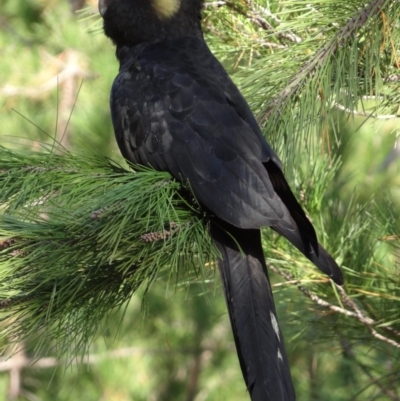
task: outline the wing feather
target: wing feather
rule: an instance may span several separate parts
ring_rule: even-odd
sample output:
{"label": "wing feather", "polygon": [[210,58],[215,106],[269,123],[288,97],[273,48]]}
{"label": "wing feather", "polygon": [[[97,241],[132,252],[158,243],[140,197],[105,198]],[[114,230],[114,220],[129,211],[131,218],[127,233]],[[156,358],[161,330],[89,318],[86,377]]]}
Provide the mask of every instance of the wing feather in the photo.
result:
{"label": "wing feather", "polygon": [[[282,173],[280,161],[264,139],[246,102],[223,68],[210,52],[204,42],[197,38],[183,38],[191,43],[169,45],[167,41],[150,47],[122,63],[121,70],[113,85],[112,96],[113,119],[117,140],[123,155],[134,163],[149,164],[156,168],[169,171],[175,178],[183,182],[188,181],[197,199],[209,210],[219,218],[234,226],[246,229],[270,226],[289,240],[319,268],[339,283],[343,281],[339,267],[329,255],[318,243],[314,228],[295,198]],[[181,47],[194,49],[190,54],[180,51]]]}

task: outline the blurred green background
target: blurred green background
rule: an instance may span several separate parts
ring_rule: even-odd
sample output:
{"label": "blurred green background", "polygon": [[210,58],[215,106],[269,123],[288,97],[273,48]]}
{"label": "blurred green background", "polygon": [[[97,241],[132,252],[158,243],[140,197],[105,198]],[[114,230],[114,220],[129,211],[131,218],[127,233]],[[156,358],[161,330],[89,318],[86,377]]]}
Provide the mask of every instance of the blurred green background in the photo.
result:
{"label": "blurred green background", "polygon": [[[236,401],[248,399],[239,366],[217,271],[208,283],[200,280],[167,284],[165,277],[158,278],[143,303],[140,294],[110,320],[107,329],[91,344],[89,354],[70,361],[58,360],[55,347],[49,343],[47,353],[35,355],[35,344],[20,344],[20,352],[10,360],[5,352],[0,362],[0,400],[61,401],[73,400],[96,401],[175,401]],[[2,0],[0,7],[0,145],[14,148],[39,149],[43,142],[51,143],[55,138],[70,150],[87,148],[121,161],[113,135],[108,102],[111,83],[118,70],[112,43],[103,36],[96,12],[97,4],[51,0]],[[294,287],[282,285],[282,280],[272,274],[278,311],[286,342],[299,401],[399,400],[400,395],[393,392],[393,383],[399,380],[398,351],[386,345],[375,348],[371,343],[368,330],[355,327],[353,333],[346,322],[319,310]],[[367,121],[361,115],[349,120],[345,120],[330,134],[333,155],[340,158],[341,162],[327,191],[328,195],[350,205],[356,192],[359,204],[365,204],[372,198],[390,189],[395,206],[400,198],[400,164],[399,160],[400,132],[399,119]],[[240,86],[242,77],[238,65],[245,65],[239,50],[235,51],[235,38],[214,31],[211,17],[208,21],[207,37],[218,54],[225,53],[224,63]],[[94,11],[76,12],[82,6],[92,6]],[[382,209],[382,222],[388,217]],[[294,177],[293,185],[301,187]],[[394,285],[398,297],[398,285]]]}

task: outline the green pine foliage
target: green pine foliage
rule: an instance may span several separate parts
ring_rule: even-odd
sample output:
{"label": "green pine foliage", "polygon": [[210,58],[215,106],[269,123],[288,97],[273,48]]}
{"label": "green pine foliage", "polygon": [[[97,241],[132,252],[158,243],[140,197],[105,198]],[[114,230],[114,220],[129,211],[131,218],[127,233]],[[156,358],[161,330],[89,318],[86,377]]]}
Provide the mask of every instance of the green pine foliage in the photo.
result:
{"label": "green pine foliage", "polygon": [[[77,18],[68,11],[68,2],[7,0],[1,5],[0,74],[8,80],[0,84],[1,109],[0,154],[0,295],[2,346],[22,340],[27,353],[34,352],[36,357],[67,355],[72,369],[25,369],[19,399],[65,400],[80,399],[89,400],[242,400],[247,398],[229,330],[229,324],[214,265],[215,253],[207,233],[206,216],[202,215],[189,192],[163,173],[124,165],[115,146],[108,109],[109,86],[118,69],[111,44],[102,36],[99,17],[88,9]],[[245,94],[267,138],[282,159],[290,183],[316,228],[320,240],[345,270],[345,287],[335,287],[284,240],[265,229],[264,246],[274,286],[277,306],[299,400],[326,401],[388,401],[400,399],[400,191],[399,136],[400,72],[400,3],[395,0],[313,0],[309,1],[223,0],[206,3],[204,27],[208,43]],[[43,84],[62,71],[67,49],[76,52],[79,70],[73,102],[64,118],[64,80],[45,91]],[[66,120],[65,134],[68,138],[68,151],[56,144],[57,126]],[[0,392],[7,393],[7,374],[1,374]],[[83,350],[93,359],[72,359]],[[62,366],[65,362],[52,359],[50,366]]]}
{"label": "green pine foliage", "polygon": [[19,339],[37,334],[45,344],[55,339],[62,353],[71,351],[71,332],[78,352],[88,346],[98,327],[99,322],[116,307],[121,306],[144,284],[146,290],[162,268],[166,269],[172,278],[184,269],[197,271],[200,275],[214,252],[203,219],[189,190],[185,190],[167,174],[143,168],[129,171],[106,159],[92,156],[88,153],[82,156],[64,154],[12,152],[3,148],[0,152],[0,185],[2,189],[0,199],[1,217],[0,222],[1,276],[0,281],[5,284],[2,291],[1,309],[6,312],[4,318],[10,321],[4,333],[8,338]]}

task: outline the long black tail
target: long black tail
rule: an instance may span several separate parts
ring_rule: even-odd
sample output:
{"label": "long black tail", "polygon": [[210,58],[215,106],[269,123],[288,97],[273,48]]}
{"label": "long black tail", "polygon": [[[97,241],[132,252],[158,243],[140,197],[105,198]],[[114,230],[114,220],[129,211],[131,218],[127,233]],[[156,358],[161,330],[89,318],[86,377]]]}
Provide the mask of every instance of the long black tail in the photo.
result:
{"label": "long black tail", "polygon": [[277,320],[276,313],[262,248],[260,230],[245,230],[219,222],[211,222],[211,234],[215,243],[221,254],[219,265],[223,286],[238,355],[243,375],[252,401],[292,401],[296,399],[284,346],[283,338]]}

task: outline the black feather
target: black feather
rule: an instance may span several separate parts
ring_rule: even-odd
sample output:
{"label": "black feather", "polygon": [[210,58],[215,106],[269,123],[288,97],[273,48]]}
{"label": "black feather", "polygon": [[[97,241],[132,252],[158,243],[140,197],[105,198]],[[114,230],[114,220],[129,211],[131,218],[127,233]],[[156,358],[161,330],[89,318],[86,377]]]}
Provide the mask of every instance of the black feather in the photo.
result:
{"label": "black feather", "polygon": [[277,321],[276,312],[261,245],[260,230],[245,230],[234,227],[220,221],[216,221],[211,224],[211,234],[221,254],[219,266],[231,323],[242,372],[252,401],[295,401],[295,396],[282,336]]}
{"label": "black feather", "polygon": [[295,223],[291,228],[283,225],[281,221],[271,227],[286,238],[294,245],[310,260],[323,272],[329,276],[336,284],[342,285],[344,281],[342,273],[338,265],[322,246],[318,243],[314,227],[306,216],[303,210],[293,194],[281,170],[272,162],[268,162],[264,164],[268,172],[269,177],[276,192],[289,211]]}

